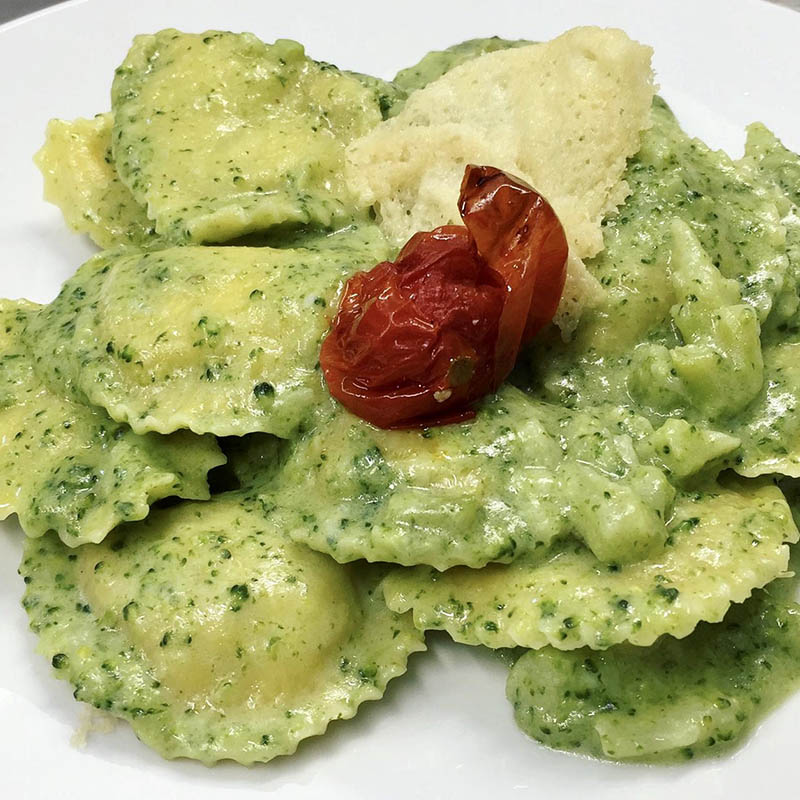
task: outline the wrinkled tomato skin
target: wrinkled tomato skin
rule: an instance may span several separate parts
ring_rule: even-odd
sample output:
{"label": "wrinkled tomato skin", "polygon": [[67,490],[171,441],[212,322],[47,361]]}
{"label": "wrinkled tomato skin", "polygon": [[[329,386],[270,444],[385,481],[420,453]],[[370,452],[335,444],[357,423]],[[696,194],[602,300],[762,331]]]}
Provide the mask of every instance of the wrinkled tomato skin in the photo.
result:
{"label": "wrinkled tomato skin", "polygon": [[[347,283],[332,330],[323,343],[320,360],[331,393],[353,412],[380,427],[418,425],[417,418],[429,417],[428,424],[436,424],[439,414],[467,400],[482,386],[484,394],[489,391],[493,377],[492,356],[506,288],[494,273],[487,272],[465,227],[448,225],[429,233],[416,234],[403,249],[395,262],[382,262],[368,273],[358,273]],[[453,386],[451,371],[456,360],[462,372],[470,373],[467,381]]]}
{"label": "wrinkled tomato skin", "polygon": [[444,226],[433,231],[417,233],[407,242],[395,262],[382,262],[368,272],[355,274],[345,286],[336,318],[321,348],[320,363],[331,394],[353,413],[381,428],[405,428],[450,423],[472,417],[471,403],[496,390],[512,369],[520,347],[553,318],[563,289],[568,249],[562,226],[550,205],[527,184],[494,168],[470,166],[466,169],[458,204],[465,226]]}
{"label": "wrinkled tomato skin", "polygon": [[[481,255],[493,269],[502,275],[510,289],[510,297],[501,318],[496,369],[505,379],[512,368],[519,348],[533,338],[553,317],[557,309],[565,282],[568,244],[564,230],[554,210],[545,199],[523,181],[494,168],[470,165],[465,172],[460,192],[459,209],[463,220]],[[520,317],[524,317],[524,325],[520,328]]]}

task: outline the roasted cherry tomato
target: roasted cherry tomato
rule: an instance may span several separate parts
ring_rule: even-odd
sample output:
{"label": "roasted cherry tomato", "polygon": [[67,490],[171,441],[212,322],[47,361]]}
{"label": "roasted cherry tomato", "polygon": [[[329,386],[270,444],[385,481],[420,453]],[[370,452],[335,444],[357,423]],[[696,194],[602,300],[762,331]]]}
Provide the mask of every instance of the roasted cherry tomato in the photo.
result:
{"label": "roasted cherry tomato", "polygon": [[358,273],[347,282],[334,323],[321,348],[320,363],[332,395],[353,413],[380,427],[414,427],[441,424],[471,417],[470,404],[496,389],[512,370],[519,348],[553,318],[563,288],[568,247],[563,229],[551,206],[529,185],[494,168],[469,165],[462,182],[459,207],[465,226],[446,226],[412,236],[394,262],[384,262],[365,273]]}

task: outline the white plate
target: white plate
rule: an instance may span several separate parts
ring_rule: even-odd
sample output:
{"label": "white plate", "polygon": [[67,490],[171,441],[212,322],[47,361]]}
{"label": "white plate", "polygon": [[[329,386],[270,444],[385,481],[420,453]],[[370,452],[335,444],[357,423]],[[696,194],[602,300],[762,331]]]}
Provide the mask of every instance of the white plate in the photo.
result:
{"label": "white plate", "polygon": [[[92,250],[88,242],[66,231],[56,210],[41,201],[41,180],[31,161],[49,117],[89,116],[108,107],[110,81],[134,34],[170,26],[196,31],[211,28],[252,31],[267,40],[285,36],[301,40],[313,56],[387,78],[425,53],[469,37],[492,35],[546,39],[578,24],[615,25],[654,47],[660,89],[690,131],[735,154],[741,151],[744,124],[760,118],[792,147],[800,150],[799,59],[800,15],[756,0],[592,0],[569,2],[521,0],[405,0],[395,3],[319,0],[224,2],[217,0],[79,0],[0,27],[0,296],[47,300]],[[412,657],[410,673],[392,684],[384,702],[366,704],[354,721],[334,723],[326,736],[302,744],[296,756],[249,769],[227,764],[210,769],[188,762],[165,762],[138,742],[124,724],[108,735],[94,734],[83,751],[69,744],[82,712],[65,683],[55,681],[45,660],[34,653],[35,641],[19,603],[23,585],[16,573],[21,535],[15,523],[0,526],[0,796],[4,798],[192,798],[269,793],[277,800],[323,798],[506,798],[510,797],[605,798],[744,798],[782,789],[785,797],[797,797],[795,757],[800,695],[769,717],[745,746],[729,757],[666,768],[609,765],[548,751],[527,740],[516,729],[504,695],[505,667],[485,650],[454,645],[439,636],[430,636],[431,652]]]}

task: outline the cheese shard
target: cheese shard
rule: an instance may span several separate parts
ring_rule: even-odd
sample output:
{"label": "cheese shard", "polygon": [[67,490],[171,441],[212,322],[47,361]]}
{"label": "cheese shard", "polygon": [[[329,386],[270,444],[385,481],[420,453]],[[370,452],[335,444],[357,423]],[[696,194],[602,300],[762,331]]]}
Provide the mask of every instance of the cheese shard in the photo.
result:
{"label": "cheese shard", "polygon": [[576,28],[549,42],[489,53],[461,65],[410,96],[401,112],[349,146],[347,153],[348,184],[363,203],[376,205],[385,235],[400,244],[415,232],[458,221],[457,196],[465,164],[471,163],[491,164],[527,180],[551,202],[565,227],[571,245],[568,286],[558,321],[563,330],[573,328],[582,306],[595,302],[600,290],[584,271],[581,260],[597,254],[603,247],[601,221],[625,199],[629,187],[622,177],[627,158],[639,149],[641,131],[648,127],[654,90],[650,48],[638,44],[617,29]]}
{"label": "cheese shard", "polygon": [[111,136],[113,117],[109,112],[87,119],[80,118],[70,121],[54,119],[48,123],[45,142],[33,160],[44,177],[44,198],[60,209],[68,226],[77,233],[86,233],[101,249],[121,244],[142,246],[157,240],[153,224],[118,176],[111,157]]}

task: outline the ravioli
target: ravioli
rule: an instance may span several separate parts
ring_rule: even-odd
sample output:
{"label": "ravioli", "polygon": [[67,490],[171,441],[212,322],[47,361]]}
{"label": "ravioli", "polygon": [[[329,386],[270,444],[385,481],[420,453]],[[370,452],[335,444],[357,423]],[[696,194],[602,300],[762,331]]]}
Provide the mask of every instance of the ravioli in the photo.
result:
{"label": "ravioli", "polygon": [[292,537],[345,563],[360,558],[404,564],[429,564],[440,570],[459,564],[478,567],[493,561],[508,562],[570,533],[582,538],[595,553],[608,560],[631,560],[661,548],[668,535],[664,524],[675,492],[660,467],[639,460],[630,434],[588,413],[576,413],[535,401],[509,385],[483,403],[475,421],[418,431],[380,431],[338,408],[322,418],[301,438],[280,472],[263,489],[276,526],[287,531]]}
{"label": "ravioli", "polygon": [[307,58],[301,44],[285,39],[268,46],[252,35],[210,31],[199,35],[167,30],[137,37],[123,64],[117,69],[112,89],[112,109],[114,113],[113,156],[120,177],[154,222],[157,232],[173,240],[193,243],[220,242],[285,223],[312,223],[330,227],[350,218],[357,208],[342,179],[345,146],[382,120],[378,95],[353,76]]}
{"label": "ravioli", "polygon": [[135,432],[169,433],[181,429],[224,436],[260,431],[290,437],[326,394],[318,367],[319,348],[344,281],[357,269],[368,269],[388,255],[385,243],[374,226],[308,240],[303,248],[177,247],[143,254],[117,250],[101,253],[86,263],[67,281],[57,299],[29,321],[28,334],[37,344],[37,372],[52,385],[67,384],[79,396],[106,409],[112,418],[128,423]]}
{"label": "ravioli", "polygon": [[596,254],[602,247],[601,219],[624,200],[629,188],[622,178],[627,158],[638,150],[641,131],[649,125],[649,111],[654,89],[650,62],[651,50],[630,40],[623,32],[614,29],[576,28],[547,43],[488,53],[462,64],[410,96],[401,112],[348,147],[348,182],[364,204],[375,204],[385,234],[399,244],[415,232],[458,221],[458,190],[466,163],[492,164],[526,180],[546,196],[564,224],[571,250],[567,282],[557,322],[567,330],[573,329],[582,308],[597,301],[602,293],[584,269],[581,260]]}
{"label": "ravioli", "polygon": [[764,591],[733,610],[717,625],[702,624],[689,638],[679,641],[666,636],[647,649],[622,644],[602,653],[584,650],[561,652],[551,648],[526,653],[513,665],[506,689],[519,726],[527,734],[550,747],[587,753],[601,758],[649,760],[675,758],[688,759],[701,752],[714,753],[729,747],[755,725],[759,718],[800,686],[796,665],[800,655],[800,604],[774,600]]}
{"label": "ravioli", "polygon": [[[685,134],[666,105],[658,98],[653,107],[653,124],[625,175],[633,191],[616,216],[609,219],[604,229],[606,249],[588,264],[593,274],[607,290],[606,300],[585,314],[570,343],[550,334],[528,353],[529,370],[518,372],[519,381],[541,399],[569,407],[595,409],[602,405],[627,406],[659,427],[667,418],[682,418],[695,426],[739,439],[741,448],[728,463],[749,477],[770,472],[781,458],[775,433],[790,432],[793,417],[781,410],[794,407],[794,377],[786,367],[791,356],[770,351],[774,340],[784,349],[797,290],[787,250],[786,202],[748,165],[735,163]],[[767,333],[782,328],[783,334]]]}
{"label": "ravioli", "polygon": [[782,493],[772,485],[740,481],[729,485],[681,493],[676,500],[665,549],[654,557],[627,564],[602,562],[578,542],[560,543],[523,556],[509,566],[493,565],[477,571],[459,567],[440,574],[429,566],[394,570],[383,582],[387,605],[397,612],[413,611],[416,625],[422,630],[443,629],[458,642],[495,648],[519,646],[539,649],[547,644],[564,651],[582,647],[602,649],[624,642],[647,647],[665,633],[678,638],[687,636],[700,621],[719,622],[731,603],[743,602],[755,590],[785,573],[789,558],[788,544],[798,541],[798,532]]}
{"label": "ravioli", "polygon": [[26,302],[0,301],[0,520],[16,512],[27,536],[37,537],[52,529],[70,546],[100,541],[120,522],[145,518],[153,501],[170,496],[199,499],[208,499],[207,471],[225,461],[214,439],[183,432],[166,437],[155,434],[139,436],[109,418],[102,410],[81,404],[46,386],[36,377],[30,355],[23,342],[22,332],[28,318],[37,314],[37,306]]}
{"label": "ravioli", "polygon": [[226,758],[249,764],[292,753],[302,739],[323,733],[331,720],[353,717],[361,701],[380,699],[389,680],[405,672],[408,655],[425,647],[409,618],[395,615],[386,608],[375,589],[379,572],[364,566],[344,567],[289,540],[265,521],[256,502],[236,493],[217,496],[207,503],[187,503],[152,513],[145,522],[122,527],[101,545],[80,547],[73,555],[51,535],[27,546],[20,570],[26,581],[24,603],[40,648],[60,676],[75,685],[75,698],[129,721],[139,738],[167,758],[190,757],[209,764]]}
{"label": "ravioli", "polygon": [[48,123],[45,142],[34,159],[44,178],[44,198],[60,208],[68,227],[79,233],[86,233],[100,248],[108,248],[120,244],[129,244],[142,247],[157,241],[152,223],[116,173],[111,154],[112,115],[106,112],[91,119],[68,121],[54,119]]}

